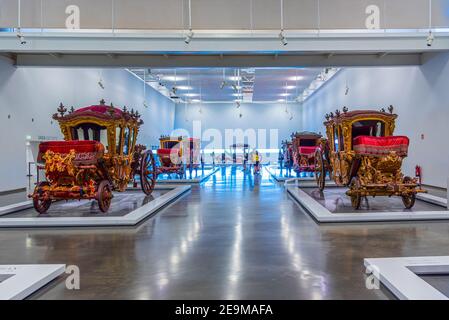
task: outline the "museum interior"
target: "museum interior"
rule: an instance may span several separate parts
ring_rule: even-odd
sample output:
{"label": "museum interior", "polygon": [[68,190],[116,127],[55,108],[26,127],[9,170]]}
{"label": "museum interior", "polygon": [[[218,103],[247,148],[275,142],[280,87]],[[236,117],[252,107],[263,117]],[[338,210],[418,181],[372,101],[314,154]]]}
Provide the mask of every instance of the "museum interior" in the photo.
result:
{"label": "museum interior", "polygon": [[99,299],[148,300],[447,300],[449,296],[449,147],[449,0],[9,0],[0,0],[0,300],[95,300]]}

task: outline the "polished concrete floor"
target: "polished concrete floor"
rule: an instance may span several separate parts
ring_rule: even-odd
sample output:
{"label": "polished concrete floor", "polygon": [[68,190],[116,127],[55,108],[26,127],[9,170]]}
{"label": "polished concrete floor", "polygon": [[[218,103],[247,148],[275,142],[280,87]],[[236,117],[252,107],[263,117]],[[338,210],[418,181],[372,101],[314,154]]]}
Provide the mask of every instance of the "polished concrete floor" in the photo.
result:
{"label": "polished concrete floor", "polygon": [[297,203],[290,198],[280,185],[275,184],[264,170],[264,177],[255,177],[229,168],[217,173],[201,186],[192,186],[192,191],[135,228],[72,229],[0,230],[0,264],[39,263],[61,263],[78,265],[81,273],[81,290],[67,291],[63,280],[56,281],[33,295],[31,299],[289,299],[392,299],[392,295],[386,290],[367,290],[365,284],[363,257],[374,257],[449,255],[449,222],[432,222],[318,225]]}

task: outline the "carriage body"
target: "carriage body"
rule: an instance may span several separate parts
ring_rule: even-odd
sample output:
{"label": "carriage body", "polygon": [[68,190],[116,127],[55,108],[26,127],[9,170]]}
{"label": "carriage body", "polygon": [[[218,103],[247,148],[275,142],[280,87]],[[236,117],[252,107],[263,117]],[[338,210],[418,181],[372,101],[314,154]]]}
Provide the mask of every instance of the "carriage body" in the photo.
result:
{"label": "carriage body", "polygon": [[106,212],[109,208],[113,191],[124,192],[129,183],[134,180],[135,175],[140,173],[142,190],[147,194],[151,193],[154,187],[154,182],[151,176],[151,162],[144,146],[136,145],[139,128],[143,123],[138,113],[133,111],[121,110],[112,106],[106,106],[103,100],[100,104],[69,111],[61,104],[53,118],[59,123],[61,131],[64,137],[64,141],[52,141],[44,142],[39,145],[38,162],[43,163],[37,168],[45,170],[46,181],[38,183],[31,197],[38,212],[45,213],[53,200],[85,199],[93,199],[98,200],[100,210]]}
{"label": "carriage body", "polygon": [[406,209],[414,206],[416,193],[425,191],[421,189],[415,178],[405,177],[401,171],[403,159],[408,155],[409,139],[405,136],[393,136],[397,115],[393,113],[393,109],[391,105],[388,112],[384,111],[362,110],[349,112],[345,107],[342,112],[337,110],[335,114],[326,115],[326,127],[327,141],[317,150],[315,163],[316,177],[319,188],[323,191],[325,183],[326,170],[337,185],[349,187],[347,194],[351,198],[351,202],[354,208],[360,208],[361,198],[369,196],[401,196]]}
{"label": "carriage body", "polygon": [[166,136],[160,136],[160,148],[156,151],[161,165],[157,168],[158,174],[168,174],[173,173],[178,174],[181,178],[184,174],[185,168],[190,170],[199,168],[201,155],[200,140],[195,138],[176,137]]}
{"label": "carriage body", "polygon": [[321,138],[323,137],[319,134],[312,132],[297,132],[292,134],[292,146],[293,168],[296,173],[299,174],[303,172],[315,172],[315,154],[320,145]]}

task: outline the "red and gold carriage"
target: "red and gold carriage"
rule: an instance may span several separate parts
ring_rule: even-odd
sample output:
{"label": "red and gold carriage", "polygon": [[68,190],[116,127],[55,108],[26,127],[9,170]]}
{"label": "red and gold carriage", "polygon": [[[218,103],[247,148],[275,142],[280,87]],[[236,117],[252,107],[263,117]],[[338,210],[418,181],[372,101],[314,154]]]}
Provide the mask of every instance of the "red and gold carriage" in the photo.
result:
{"label": "red and gold carriage", "polygon": [[138,112],[128,111],[125,106],[122,111],[112,105],[107,106],[103,99],[99,105],[93,105],[76,110],[72,107],[70,111],[61,104],[52,118],[59,122],[60,128],[64,137],[64,141],[54,141],[44,142],[39,145],[38,170],[45,170],[46,181],[38,181],[34,191],[30,196],[33,200],[34,208],[40,213],[45,213],[49,208],[52,202],[58,200],[97,200],[99,208],[103,213],[108,211],[114,191],[124,192],[130,182],[136,182],[135,177],[140,175],[140,183],[143,192],[148,195],[152,193],[155,183],[155,162],[150,149],[146,151],[144,146],[136,144],[139,128],[143,123]]}
{"label": "red and gold carriage", "polygon": [[307,132],[296,132],[291,135],[292,139],[293,166],[293,170],[299,175],[304,172],[309,173],[313,173],[315,170],[315,155],[318,148],[320,144],[322,138],[321,134],[319,134],[312,132]]}
{"label": "red and gold carriage", "polygon": [[409,139],[405,136],[393,136],[397,115],[393,113],[393,107],[389,106],[388,113],[384,108],[380,111],[364,110],[349,112],[345,106],[342,112],[338,110],[334,113],[326,114],[326,131],[328,139],[316,152],[315,160],[316,179],[320,190],[324,190],[326,171],[329,171],[330,176],[338,186],[345,186],[350,187],[346,194],[351,198],[352,206],[356,209],[360,208],[362,197],[373,196],[400,196],[405,207],[409,209],[414,206],[416,194],[420,192],[426,192],[420,186],[416,178],[404,176],[401,170],[403,159],[408,155]]}
{"label": "red and gold carriage", "polygon": [[160,147],[157,152],[160,164],[157,168],[157,175],[162,174],[177,174],[180,178],[184,177],[185,169],[191,170],[198,169],[200,162],[200,140],[193,138],[185,138],[181,136],[177,137],[165,136],[160,136]]}

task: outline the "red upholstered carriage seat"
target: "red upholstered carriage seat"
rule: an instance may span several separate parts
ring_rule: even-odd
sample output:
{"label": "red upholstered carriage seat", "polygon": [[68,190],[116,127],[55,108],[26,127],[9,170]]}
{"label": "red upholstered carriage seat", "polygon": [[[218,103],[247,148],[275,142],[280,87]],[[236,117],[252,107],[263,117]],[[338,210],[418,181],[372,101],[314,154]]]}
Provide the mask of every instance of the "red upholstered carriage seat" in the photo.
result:
{"label": "red upholstered carriage seat", "polygon": [[310,155],[315,153],[318,147],[319,146],[301,146],[303,147],[299,147],[299,153],[302,154],[306,155]]}
{"label": "red upholstered carriage seat", "polygon": [[179,149],[173,148],[162,148],[157,150],[157,154],[162,156],[167,155],[169,156],[171,153],[177,154],[175,153],[179,153]]}
{"label": "red upholstered carriage seat", "polygon": [[405,136],[391,136],[383,137],[363,136],[359,136],[353,139],[353,150],[359,154],[376,155],[388,155],[391,151],[395,151],[398,155],[403,156],[407,156],[409,143],[409,138]]}
{"label": "red upholstered carriage seat", "polygon": [[84,162],[94,161],[100,158],[104,155],[104,148],[103,144],[97,141],[81,140],[73,140],[71,141],[53,141],[43,142],[39,144],[39,150],[38,161],[41,162],[42,160],[42,156],[49,150],[50,150],[56,153],[64,154],[68,154],[72,150],[74,150],[76,155],[74,160]]}

